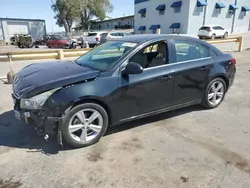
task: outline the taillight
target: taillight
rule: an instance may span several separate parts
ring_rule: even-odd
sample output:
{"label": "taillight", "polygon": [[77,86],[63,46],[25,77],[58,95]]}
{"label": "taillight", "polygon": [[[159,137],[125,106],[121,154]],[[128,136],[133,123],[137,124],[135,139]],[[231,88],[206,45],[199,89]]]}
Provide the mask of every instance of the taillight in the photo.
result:
{"label": "taillight", "polygon": [[96,37],[96,41],[100,41],[100,37]]}
{"label": "taillight", "polygon": [[231,60],[232,64],[236,65],[236,59],[234,58]]}

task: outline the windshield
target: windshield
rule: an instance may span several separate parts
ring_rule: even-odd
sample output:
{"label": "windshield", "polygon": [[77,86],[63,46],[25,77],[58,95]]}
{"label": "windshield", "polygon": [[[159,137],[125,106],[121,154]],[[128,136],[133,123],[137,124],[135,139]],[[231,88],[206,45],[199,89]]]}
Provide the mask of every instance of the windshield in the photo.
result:
{"label": "windshield", "polygon": [[110,68],[115,65],[118,60],[127,53],[138,44],[134,43],[133,43],[121,41],[109,41],[85,54],[76,60],[76,63],[82,66],[85,66],[102,71],[108,70]]}

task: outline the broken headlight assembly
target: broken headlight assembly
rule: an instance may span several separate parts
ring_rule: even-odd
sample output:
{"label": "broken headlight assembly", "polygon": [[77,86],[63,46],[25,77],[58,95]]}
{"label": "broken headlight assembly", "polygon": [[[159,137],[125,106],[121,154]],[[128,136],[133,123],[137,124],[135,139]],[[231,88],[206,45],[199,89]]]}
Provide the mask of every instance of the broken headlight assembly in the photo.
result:
{"label": "broken headlight assembly", "polygon": [[60,89],[61,88],[57,88],[57,89],[50,90],[43,93],[37,95],[30,98],[25,99],[21,99],[20,104],[20,108],[23,109],[35,110],[36,109],[41,109],[44,104],[50,96]]}

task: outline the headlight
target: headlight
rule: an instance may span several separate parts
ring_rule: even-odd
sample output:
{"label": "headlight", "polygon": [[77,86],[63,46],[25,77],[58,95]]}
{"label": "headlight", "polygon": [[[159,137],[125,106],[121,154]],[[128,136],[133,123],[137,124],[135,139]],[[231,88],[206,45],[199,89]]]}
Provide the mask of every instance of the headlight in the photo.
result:
{"label": "headlight", "polygon": [[42,93],[31,98],[25,99],[21,99],[20,106],[21,109],[41,109],[44,104],[49,97],[58,90],[61,88],[56,88],[58,89],[55,89]]}

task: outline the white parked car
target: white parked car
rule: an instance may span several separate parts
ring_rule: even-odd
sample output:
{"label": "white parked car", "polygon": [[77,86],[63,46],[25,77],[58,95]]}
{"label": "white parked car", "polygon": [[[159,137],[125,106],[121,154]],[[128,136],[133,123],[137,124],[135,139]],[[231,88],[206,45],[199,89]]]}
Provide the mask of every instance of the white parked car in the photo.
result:
{"label": "white parked car", "polygon": [[101,40],[100,42],[101,44],[105,42],[109,39],[122,38],[122,37],[131,36],[131,34],[126,32],[123,32],[114,31],[110,32],[104,33],[101,35]]}
{"label": "white parked car", "polygon": [[203,26],[199,29],[198,36],[201,39],[205,38],[209,38],[213,40],[218,37],[226,38],[228,36],[229,32],[224,28],[220,26],[216,26],[206,25],[204,26]]}
{"label": "white parked car", "polygon": [[100,32],[89,32],[87,38],[86,36],[86,40],[88,43],[89,47],[93,47],[100,44],[101,36],[103,33],[107,33],[104,31]]}

